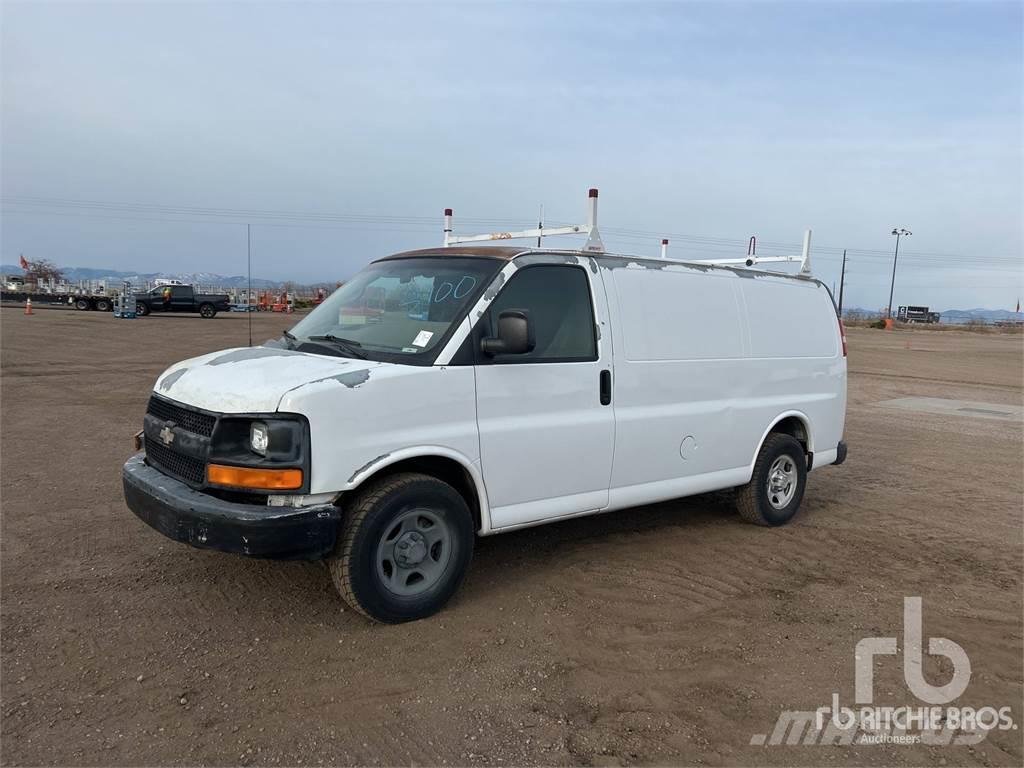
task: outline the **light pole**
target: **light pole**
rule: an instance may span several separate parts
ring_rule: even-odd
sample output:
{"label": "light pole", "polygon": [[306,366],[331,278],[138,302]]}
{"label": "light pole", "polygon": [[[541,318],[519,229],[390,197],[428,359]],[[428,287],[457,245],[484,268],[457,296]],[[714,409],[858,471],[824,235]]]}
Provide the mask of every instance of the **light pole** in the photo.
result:
{"label": "light pole", "polygon": [[841,320],[842,317],[843,297],[844,293],[845,273],[846,258],[847,252],[845,248],[844,250],[841,268],[841,273],[839,294],[838,307],[838,313]]}
{"label": "light pole", "polygon": [[894,260],[889,299],[886,318],[891,320],[891,310],[893,295],[897,262],[898,256],[900,237],[905,236],[911,236],[912,232],[903,228],[892,230],[891,234],[896,237],[896,243],[894,255]]}

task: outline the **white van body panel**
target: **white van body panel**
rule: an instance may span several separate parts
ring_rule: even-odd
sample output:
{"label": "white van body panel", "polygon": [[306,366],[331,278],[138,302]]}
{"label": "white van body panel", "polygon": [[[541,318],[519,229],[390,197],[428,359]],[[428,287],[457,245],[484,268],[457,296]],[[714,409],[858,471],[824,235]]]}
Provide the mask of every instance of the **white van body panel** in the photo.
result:
{"label": "white van body panel", "polygon": [[306,416],[310,425],[311,457],[309,496],[352,489],[374,472],[395,461],[416,456],[444,456],[457,461],[472,475],[482,494],[473,369],[469,367],[410,366],[297,352],[271,346],[227,350],[187,360],[170,367],[158,380],[153,392],[184,404],[221,413],[297,413]]}
{"label": "white van body panel", "polygon": [[357,360],[358,367],[363,373],[348,384],[330,378],[312,382],[289,390],[281,397],[279,411],[304,414],[309,419],[311,446],[311,493],[351,490],[379,469],[402,458],[438,454],[454,459],[478,477],[479,445],[476,416],[476,392],[473,367],[467,366],[411,366],[383,363],[370,365]]}
{"label": "white van body panel", "polygon": [[834,307],[825,289],[817,282],[751,272],[645,261],[599,260],[608,290],[615,350],[614,393],[616,444],[609,505],[618,508],[748,483],[760,445],[771,427],[787,416],[797,416],[806,428],[810,452],[819,444],[835,458],[835,448],[842,436],[845,407],[846,371]]}

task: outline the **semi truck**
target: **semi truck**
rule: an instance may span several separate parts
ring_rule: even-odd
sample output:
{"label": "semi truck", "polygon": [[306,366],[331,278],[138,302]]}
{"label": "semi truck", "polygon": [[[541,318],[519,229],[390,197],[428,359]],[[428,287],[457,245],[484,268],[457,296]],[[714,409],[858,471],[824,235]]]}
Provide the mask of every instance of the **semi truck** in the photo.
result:
{"label": "semi truck", "polygon": [[940,313],[930,311],[929,307],[925,306],[906,305],[908,306],[898,306],[897,320],[908,323],[925,323],[932,324],[940,322]]}

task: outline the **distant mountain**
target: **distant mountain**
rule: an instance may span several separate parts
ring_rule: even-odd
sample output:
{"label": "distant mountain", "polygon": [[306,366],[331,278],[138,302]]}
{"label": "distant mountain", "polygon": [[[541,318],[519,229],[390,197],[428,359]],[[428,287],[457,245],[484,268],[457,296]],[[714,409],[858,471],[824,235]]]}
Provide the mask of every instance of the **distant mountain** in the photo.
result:
{"label": "distant mountain", "polygon": [[[68,283],[104,280],[111,283],[127,280],[138,286],[159,278],[180,280],[184,283],[227,288],[244,288],[248,283],[245,275],[225,276],[210,272],[190,273],[176,273],[164,272],[144,273],[121,271],[109,269],[82,267],[65,267],[61,269]],[[283,286],[283,281],[276,281],[253,277],[252,286],[259,289],[279,288]],[[24,271],[20,266],[9,264],[0,264],[0,274],[18,276],[24,275]]]}
{"label": "distant mountain", "polygon": [[872,310],[859,307],[847,307],[843,307],[842,313],[844,317],[848,315],[853,315],[864,318],[869,318],[880,317],[883,313],[876,310]]}
{"label": "distant mountain", "polygon": [[[247,278],[243,275],[225,276],[212,272],[184,273],[158,272],[141,273],[89,267],[66,267],[62,270],[68,282],[105,280],[109,283],[116,283],[127,280],[137,287],[161,278],[179,280],[184,283],[229,289],[240,289],[247,286]],[[964,310],[950,309],[941,312],[941,322],[957,324],[978,321],[989,323],[1000,321],[1024,319],[1024,314],[1002,309],[973,308]],[[844,307],[843,315],[854,314],[867,318],[881,317],[881,313],[876,309],[866,309],[858,307]],[[285,282],[253,277],[252,288],[261,289],[282,288]],[[0,264],[0,274],[20,276],[25,272],[16,264]],[[303,285],[316,287],[325,286],[333,288],[333,283],[311,283]]]}
{"label": "distant mountain", "polygon": [[[940,322],[952,324],[965,324],[971,322],[982,322],[988,324],[1003,321],[1019,321],[1024,320],[1024,314],[1002,309],[995,310],[984,308],[975,308],[962,310],[952,309],[940,312]],[[843,312],[844,316],[851,315],[858,315],[865,318],[881,318],[885,313],[877,310],[870,310],[857,307],[844,307]],[[895,315],[896,306],[893,310]]]}
{"label": "distant mountain", "polygon": [[999,321],[1024,319],[1024,314],[1008,310],[993,310],[982,308],[959,310],[952,309],[941,312],[941,321],[958,323],[979,320],[988,323]]}

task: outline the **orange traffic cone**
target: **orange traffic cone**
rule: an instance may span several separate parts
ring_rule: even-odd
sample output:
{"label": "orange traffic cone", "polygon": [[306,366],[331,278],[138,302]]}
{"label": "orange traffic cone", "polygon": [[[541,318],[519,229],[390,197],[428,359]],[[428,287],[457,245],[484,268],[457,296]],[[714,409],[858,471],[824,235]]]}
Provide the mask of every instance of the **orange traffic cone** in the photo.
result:
{"label": "orange traffic cone", "polygon": [[33,314],[31,298],[29,296],[26,301],[25,309],[24,314],[27,315],[31,315]]}

